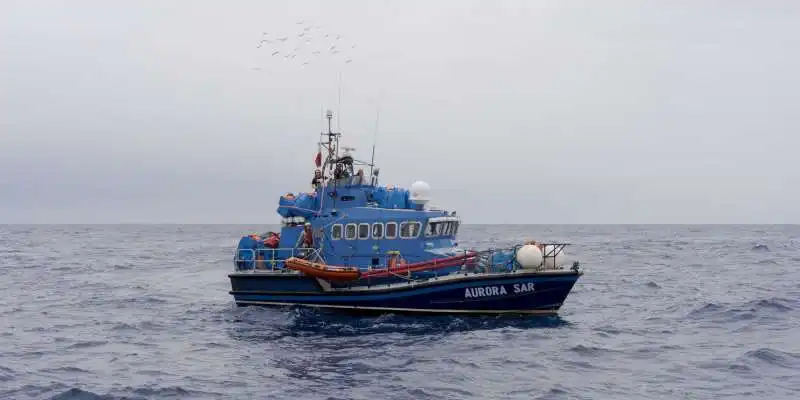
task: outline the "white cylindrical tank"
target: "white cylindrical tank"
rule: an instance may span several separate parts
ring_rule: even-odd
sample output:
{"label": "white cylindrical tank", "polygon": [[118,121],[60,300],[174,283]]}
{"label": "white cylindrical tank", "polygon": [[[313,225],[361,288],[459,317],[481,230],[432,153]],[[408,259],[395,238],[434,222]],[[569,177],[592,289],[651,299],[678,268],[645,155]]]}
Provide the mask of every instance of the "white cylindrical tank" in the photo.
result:
{"label": "white cylindrical tank", "polygon": [[[556,247],[552,245],[548,245],[544,247],[543,257],[545,257],[544,264],[545,268],[551,268],[560,267],[568,263],[568,256],[563,248],[559,251],[555,252]],[[555,255],[555,257],[552,256]]]}
{"label": "white cylindrical tank", "polygon": [[521,267],[527,269],[540,267],[542,263],[542,252],[538,247],[534,245],[529,244],[523,246],[519,248],[516,254],[516,260],[520,265]]}

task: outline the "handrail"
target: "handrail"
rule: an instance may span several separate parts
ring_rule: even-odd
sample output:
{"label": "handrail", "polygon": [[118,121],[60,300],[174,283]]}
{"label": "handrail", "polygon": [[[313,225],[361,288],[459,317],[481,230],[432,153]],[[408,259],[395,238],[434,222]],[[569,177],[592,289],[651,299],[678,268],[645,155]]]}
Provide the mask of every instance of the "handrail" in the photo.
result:
{"label": "handrail", "polygon": [[[235,270],[268,269],[273,271],[289,257],[299,257],[318,262],[325,262],[321,249],[313,248],[262,248],[258,249],[236,249],[234,255]],[[470,254],[469,258],[464,258],[462,266],[490,270],[499,268],[515,270],[521,268],[516,259],[516,253],[525,244],[518,244],[513,246],[502,248],[493,248],[482,250],[462,249],[465,257]],[[542,264],[534,269],[541,270],[560,269],[556,262],[556,258],[569,243],[538,243],[543,246],[542,257]],[[385,261],[383,265],[388,265],[388,259],[395,255],[392,251],[388,253],[370,254],[369,257]],[[407,264],[414,259],[413,255],[410,260],[401,254],[395,254],[405,259]],[[548,258],[553,260],[551,268],[547,266]],[[289,255],[281,254],[279,259],[275,256],[280,252],[287,252]],[[368,266],[366,270],[372,270],[373,266]],[[436,266],[435,259],[432,266]]]}
{"label": "handrail", "polygon": [[[312,260],[324,260],[319,249],[311,248],[262,248],[258,249],[236,249],[233,258],[235,270],[264,269],[268,269],[273,271],[276,269],[276,265],[283,262],[286,258],[276,258],[276,252],[289,252],[289,257],[300,257]],[[259,265],[264,265],[270,263],[270,268],[263,267],[259,269]],[[249,254],[251,258],[243,258],[241,254]],[[245,268],[248,264],[252,265],[252,268]],[[268,253],[271,257],[267,257]],[[258,257],[261,254],[262,258]]]}
{"label": "handrail", "polygon": [[[512,270],[520,269],[521,267],[518,263],[515,256],[518,250],[526,244],[518,244],[513,246],[504,248],[494,248],[482,250],[470,250],[475,252],[475,262],[471,263],[473,267],[490,269],[502,266],[506,268],[511,267]],[[555,270],[559,269],[556,260],[566,246],[570,245],[570,243],[552,242],[553,243],[537,242],[537,245],[541,245],[542,251],[542,264],[535,270]],[[510,252],[511,258],[507,257],[501,258],[501,262],[495,262],[495,255],[504,252]],[[547,259],[552,259],[552,267],[547,266]]]}

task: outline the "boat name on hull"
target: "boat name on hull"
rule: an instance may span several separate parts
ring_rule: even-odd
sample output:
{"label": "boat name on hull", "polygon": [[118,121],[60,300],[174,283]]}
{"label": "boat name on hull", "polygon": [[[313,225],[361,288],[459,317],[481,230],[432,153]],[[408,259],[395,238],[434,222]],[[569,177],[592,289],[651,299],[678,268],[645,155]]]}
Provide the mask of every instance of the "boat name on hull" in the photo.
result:
{"label": "boat name on hull", "polygon": [[[491,296],[508,295],[508,292],[505,285],[494,285],[492,286],[466,288],[464,298],[488,297]],[[513,285],[512,293],[516,294],[523,293],[529,293],[534,292],[534,282],[526,282],[528,283],[516,284]]]}

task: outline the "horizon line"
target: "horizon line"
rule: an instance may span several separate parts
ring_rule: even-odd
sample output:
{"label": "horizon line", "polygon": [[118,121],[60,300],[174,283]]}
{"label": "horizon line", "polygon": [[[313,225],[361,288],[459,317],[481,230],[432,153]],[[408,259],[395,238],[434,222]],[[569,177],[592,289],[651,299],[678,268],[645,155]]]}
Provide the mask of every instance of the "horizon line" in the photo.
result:
{"label": "horizon line", "polygon": [[[760,226],[769,225],[773,226],[782,225],[800,225],[800,223],[739,223],[735,222],[715,223],[648,223],[644,222],[638,223],[470,223],[462,222],[461,225],[489,225],[494,226],[498,225],[515,226],[607,226],[611,225],[616,226],[694,226]],[[132,226],[141,225],[246,225],[281,225],[281,223],[227,223],[211,222],[207,223],[199,222],[114,222],[88,223],[66,223],[62,222],[50,223],[35,222],[29,223],[8,223],[0,222],[0,226],[43,226],[68,225],[99,226],[128,225]]]}

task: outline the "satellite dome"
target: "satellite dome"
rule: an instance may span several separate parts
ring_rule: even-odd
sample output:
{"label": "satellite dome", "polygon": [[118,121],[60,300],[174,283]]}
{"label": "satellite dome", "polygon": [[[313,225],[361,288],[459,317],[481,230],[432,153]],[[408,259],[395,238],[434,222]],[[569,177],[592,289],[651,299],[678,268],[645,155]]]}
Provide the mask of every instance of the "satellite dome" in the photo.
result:
{"label": "satellite dome", "polygon": [[424,203],[429,200],[430,188],[429,184],[423,181],[416,181],[411,185],[410,192],[410,200],[416,203]]}

